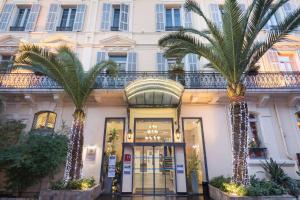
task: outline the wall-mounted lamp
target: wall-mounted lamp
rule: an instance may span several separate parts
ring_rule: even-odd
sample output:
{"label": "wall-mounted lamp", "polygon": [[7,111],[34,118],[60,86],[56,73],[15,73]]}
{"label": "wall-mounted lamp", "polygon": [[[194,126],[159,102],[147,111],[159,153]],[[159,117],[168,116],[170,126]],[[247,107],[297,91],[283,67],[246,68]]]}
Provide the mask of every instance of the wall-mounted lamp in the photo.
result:
{"label": "wall-mounted lamp", "polygon": [[176,131],[176,136],[177,140],[180,140],[181,134],[180,130],[178,128]]}
{"label": "wall-mounted lamp", "polygon": [[128,141],[129,140],[133,139],[132,138],[133,133],[132,132],[130,128],[127,134]]}

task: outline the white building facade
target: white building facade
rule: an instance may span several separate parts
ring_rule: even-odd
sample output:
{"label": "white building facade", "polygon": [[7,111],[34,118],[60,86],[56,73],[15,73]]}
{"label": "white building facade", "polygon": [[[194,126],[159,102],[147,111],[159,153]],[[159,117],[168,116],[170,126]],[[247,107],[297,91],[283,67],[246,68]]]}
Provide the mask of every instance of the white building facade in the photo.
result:
{"label": "white building facade", "polygon": [[[165,58],[157,42],[164,35],[183,27],[205,28],[201,19],[183,8],[184,0],[62,0],[36,1],[32,0],[2,0],[0,4],[1,8],[0,23],[0,58],[2,70],[0,77],[0,93],[5,105],[4,115],[9,118],[21,119],[26,122],[28,131],[32,129],[51,129],[58,130],[63,122],[71,126],[74,107],[70,99],[55,82],[42,75],[22,70],[10,70],[9,67],[20,44],[29,42],[52,48],[67,44],[76,52],[86,70],[100,61],[110,59],[118,63],[121,69],[117,77],[112,77],[105,73],[99,74],[95,88],[85,108],[86,116],[84,132],[83,177],[93,177],[105,187],[108,174],[105,158],[114,148],[118,163],[122,162],[120,192],[138,194],[177,194],[190,192],[189,166],[195,158],[201,161],[199,171],[199,193],[202,193],[202,187],[212,178],[219,175],[230,176],[232,168],[230,121],[225,80],[217,73],[204,67],[207,62],[191,54],[186,56],[183,61],[185,74],[173,74],[169,70],[175,60]],[[264,173],[260,165],[264,159],[272,158],[282,165],[289,175],[296,178],[299,170],[300,148],[300,29],[277,45],[264,56],[259,63],[261,67],[258,75],[246,79],[250,126],[249,136],[250,144],[248,161],[250,173],[263,178]],[[207,1],[197,0],[204,11],[221,27],[221,6],[224,1]],[[284,16],[300,5],[298,0],[290,0],[269,23],[261,34],[261,38]],[[107,139],[112,132],[117,132],[118,137],[112,142]],[[240,0],[241,6],[249,6],[250,0]]]}

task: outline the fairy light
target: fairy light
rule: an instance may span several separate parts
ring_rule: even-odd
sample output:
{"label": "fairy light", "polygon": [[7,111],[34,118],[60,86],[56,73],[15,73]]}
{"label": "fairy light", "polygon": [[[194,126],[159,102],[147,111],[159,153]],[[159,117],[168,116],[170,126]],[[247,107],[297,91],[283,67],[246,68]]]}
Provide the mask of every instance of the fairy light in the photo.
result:
{"label": "fairy light", "polygon": [[[246,102],[242,101],[243,102],[232,102],[231,104],[230,111],[231,115],[232,137],[232,147],[233,157],[232,161],[233,167],[232,182],[239,184],[246,185],[248,185],[249,180],[248,173],[248,166],[246,158],[247,158],[248,152],[248,110]],[[239,109],[239,111],[240,111],[238,116],[234,115],[235,109]],[[238,128],[240,132],[241,133],[237,135],[236,130],[236,128]],[[238,143],[238,149],[234,149],[236,148],[236,143]],[[234,117],[238,117],[237,119]]]}

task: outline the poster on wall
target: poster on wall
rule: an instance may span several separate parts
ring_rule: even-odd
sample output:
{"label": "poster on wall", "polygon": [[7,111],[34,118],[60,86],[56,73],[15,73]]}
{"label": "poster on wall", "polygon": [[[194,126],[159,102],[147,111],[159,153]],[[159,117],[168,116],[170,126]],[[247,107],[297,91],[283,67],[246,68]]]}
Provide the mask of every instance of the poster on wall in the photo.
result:
{"label": "poster on wall", "polygon": [[108,177],[110,178],[115,177],[115,171],[116,159],[116,155],[111,155],[109,156],[108,171]]}
{"label": "poster on wall", "polygon": [[123,170],[123,174],[130,175],[132,170],[131,169],[131,155],[129,154],[125,154],[124,156],[124,160],[123,164],[124,162]]}
{"label": "poster on wall", "polygon": [[86,161],[95,161],[96,157],[96,148],[93,148],[89,147],[88,149],[87,147],[86,154]]}
{"label": "poster on wall", "polygon": [[176,168],[177,168],[176,171],[177,169],[177,174],[183,174],[184,172],[184,168],[183,164],[178,164]]}

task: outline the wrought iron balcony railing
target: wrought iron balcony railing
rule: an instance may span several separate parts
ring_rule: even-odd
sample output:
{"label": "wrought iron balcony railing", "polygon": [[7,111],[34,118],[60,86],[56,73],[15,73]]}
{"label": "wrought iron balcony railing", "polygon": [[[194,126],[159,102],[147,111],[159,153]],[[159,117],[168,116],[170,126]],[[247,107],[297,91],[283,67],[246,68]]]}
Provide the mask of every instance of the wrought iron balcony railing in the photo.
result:
{"label": "wrought iron balcony railing", "polygon": [[12,26],[8,29],[10,29],[10,31],[25,31],[25,26],[19,27],[21,26]]}
{"label": "wrought iron balcony railing", "polygon": [[56,26],[56,31],[72,31],[73,29],[73,27],[71,26],[67,27],[63,26],[58,26],[57,28]]}
{"label": "wrought iron balcony railing", "polygon": [[[120,72],[117,77],[112,77],[105,73],[102,73],[98,75],[94,88],[99,89],[122,89],[131,82],[138,79],[148,78],[152,77],[153,78],[172,79],[179,82],[187,89],[226,89],[226,82],[222,76],[218,73],[198,72],[188,72],[183,75],[177,75],[166,72]],[[248,76],[245,80],[245,84],[248,89],[287,89],[300,90],[300,72],[272,72],[268,73],[264,72],[254,76]],[[43,75],[39,75],[32,73],[0,73],[0,89],[60,89],[61,87],[54,81],[48,77]]]}

